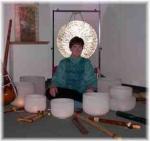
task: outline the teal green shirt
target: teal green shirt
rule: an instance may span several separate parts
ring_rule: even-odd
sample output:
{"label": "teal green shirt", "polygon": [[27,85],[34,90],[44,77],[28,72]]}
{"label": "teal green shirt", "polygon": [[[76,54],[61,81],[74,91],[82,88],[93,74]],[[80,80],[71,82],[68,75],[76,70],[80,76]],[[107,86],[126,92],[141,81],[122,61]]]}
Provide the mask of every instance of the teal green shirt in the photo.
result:
{"label": "teal green shirt", "polygon": [[96,75],[94,72],[93,66],[92,65],[89,59],[86,59],[82,57],[77,58],[69,57],[62,60],[61,60],[55,73],[52,79],[51,87],[53,85],[54,85],[58,87],[66,88],[70,89],[77,90],[77,91],[82,93],[86,91],[87,89],[92,87],[92,88],[96,89],[97,85],[97,80]]}

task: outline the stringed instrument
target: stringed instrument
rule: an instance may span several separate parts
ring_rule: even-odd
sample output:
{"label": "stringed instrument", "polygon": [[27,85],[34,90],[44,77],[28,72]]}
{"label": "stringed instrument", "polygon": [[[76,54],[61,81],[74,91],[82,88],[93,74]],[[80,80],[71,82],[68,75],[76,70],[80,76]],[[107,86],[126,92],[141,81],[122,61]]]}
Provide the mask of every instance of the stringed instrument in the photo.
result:
{"label": "stringed instrument", "polygon": [[8,56],[10,45],[10,40],[11,30],[12,24],[12,20],[9,20],[9,23],[7,36],[6,45],[4,57],[3,66],[3,71],[2,69],[3,75],[3,84],[2,88],[3,92],[3,101],[4,105],[8,105],[9,104],[16,98],[17,94],[17,92],[14,84],[13,83],[13,82],[10,76],[7,71],[7,66]]}

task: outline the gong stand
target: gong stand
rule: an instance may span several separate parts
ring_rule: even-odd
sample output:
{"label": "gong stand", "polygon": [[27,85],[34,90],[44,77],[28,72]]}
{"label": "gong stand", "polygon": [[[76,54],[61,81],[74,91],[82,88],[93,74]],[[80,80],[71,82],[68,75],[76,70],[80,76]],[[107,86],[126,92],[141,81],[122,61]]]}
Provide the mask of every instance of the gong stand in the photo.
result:
{"label": "gong stand", "polygon": [[100,13],[101,15],[100,10],[95,10],[97,9],[93,10],[65,10],[55,9],[57,10],[53,10],[53,14],[52,19],[53,23],[52,24],[52,33],[53,31],[52,36],[52,49],[51,47],[52,51],[52,76],[53,76],[55,68],[55,66],[54,62],[55,58],[53,57],[55,57],[54,52],[55,51],[54,48],[55,43],[54,39],[55,35],[54,37],[54,32],[55,18],[55,13],[58,12],[62,13],[63,11],[64,13],[67,12],[77,13],[86,12],[93,13],[97,13],[99,17],[99,24],[98,22],[99,26],[98,39],[98,68],[100,71],[101,65],[101,53],[102,49],[100,45]]}

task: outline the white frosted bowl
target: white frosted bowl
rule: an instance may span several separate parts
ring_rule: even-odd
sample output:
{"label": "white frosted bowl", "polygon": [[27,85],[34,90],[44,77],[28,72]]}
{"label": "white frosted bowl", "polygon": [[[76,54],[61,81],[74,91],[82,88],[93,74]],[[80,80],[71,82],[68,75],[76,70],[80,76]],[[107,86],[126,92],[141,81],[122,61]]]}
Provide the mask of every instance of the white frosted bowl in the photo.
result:
{"label": "white frosted bowl", "polygon": [[136,98],[132,96],[130,98],[122,100],[120,100],[112,98],[110,100],[110,109],[113,111],[129,111],[135,108],[136,104]]}
{"label": "white frosted bowl", "polygon": [[121,85],[121,80],[120,79],[110,78],[105,77],[107,78],[103,77],[105,78],[102,77],[98,79],[98,92],[104,92],[109,93],[110,89],[112,86]]}
{"label": "white frosted bowl", "polygon": [[20,79],[21,82],[32,82],[34,85],[35,89],[35,93],[44,95],[45,93],[45,77],[43,76],[21,76]]}
{"label": "white frosted bowl", "polygon": [[44,111],[46,108],[46,96],[42,95],[32,94],[34,95],[29,95],[25,96],[24,105],[25,103],[24,107],[27,112],[33,113],[37,113],[39,111]]}
{"label": "white frosted bowl", "polygon": [[108,111],[109,113],[109,98],[108,93],[94,92],[88,92],[90,93],[85,93],[83,96],[83,111],[88,114],[91,115],[103,115],[107,113]]}
{"label": "white frosted bowl", "polygon": [[73,115],[74,111],[74,100],[67,98],[55,98],[57,99],[52,99],[51,102],[51,111],[52,115],[60,119],[64,119],[69,117]]}
{"label": "white frosted bowl", "polygon": [[35,93],[35,91],[34,84],[31,82],[15,82],[15,85],[17,90],[17,94],[20,95],[24,95],[22,96]]}
{"label": "white frosted bowl", "polygon": [[132,95],[132,88],[131,87],[123,86],[113,86],[110,90],[110,95],[112,98],[119,99],[121,100],[130,98]]}

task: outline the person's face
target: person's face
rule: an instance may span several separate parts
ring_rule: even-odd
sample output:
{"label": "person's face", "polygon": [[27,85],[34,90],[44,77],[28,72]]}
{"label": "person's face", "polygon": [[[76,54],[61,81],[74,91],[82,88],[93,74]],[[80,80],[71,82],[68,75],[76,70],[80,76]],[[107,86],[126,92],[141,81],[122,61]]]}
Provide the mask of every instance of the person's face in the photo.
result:
{"label": "person's face", "polygon": [[72,53],[72,56],[77,57],[79,57],[81,55],[83,48],[83,46],[79,44],[76,44],[72,45],[71,49],[70,49]]}

